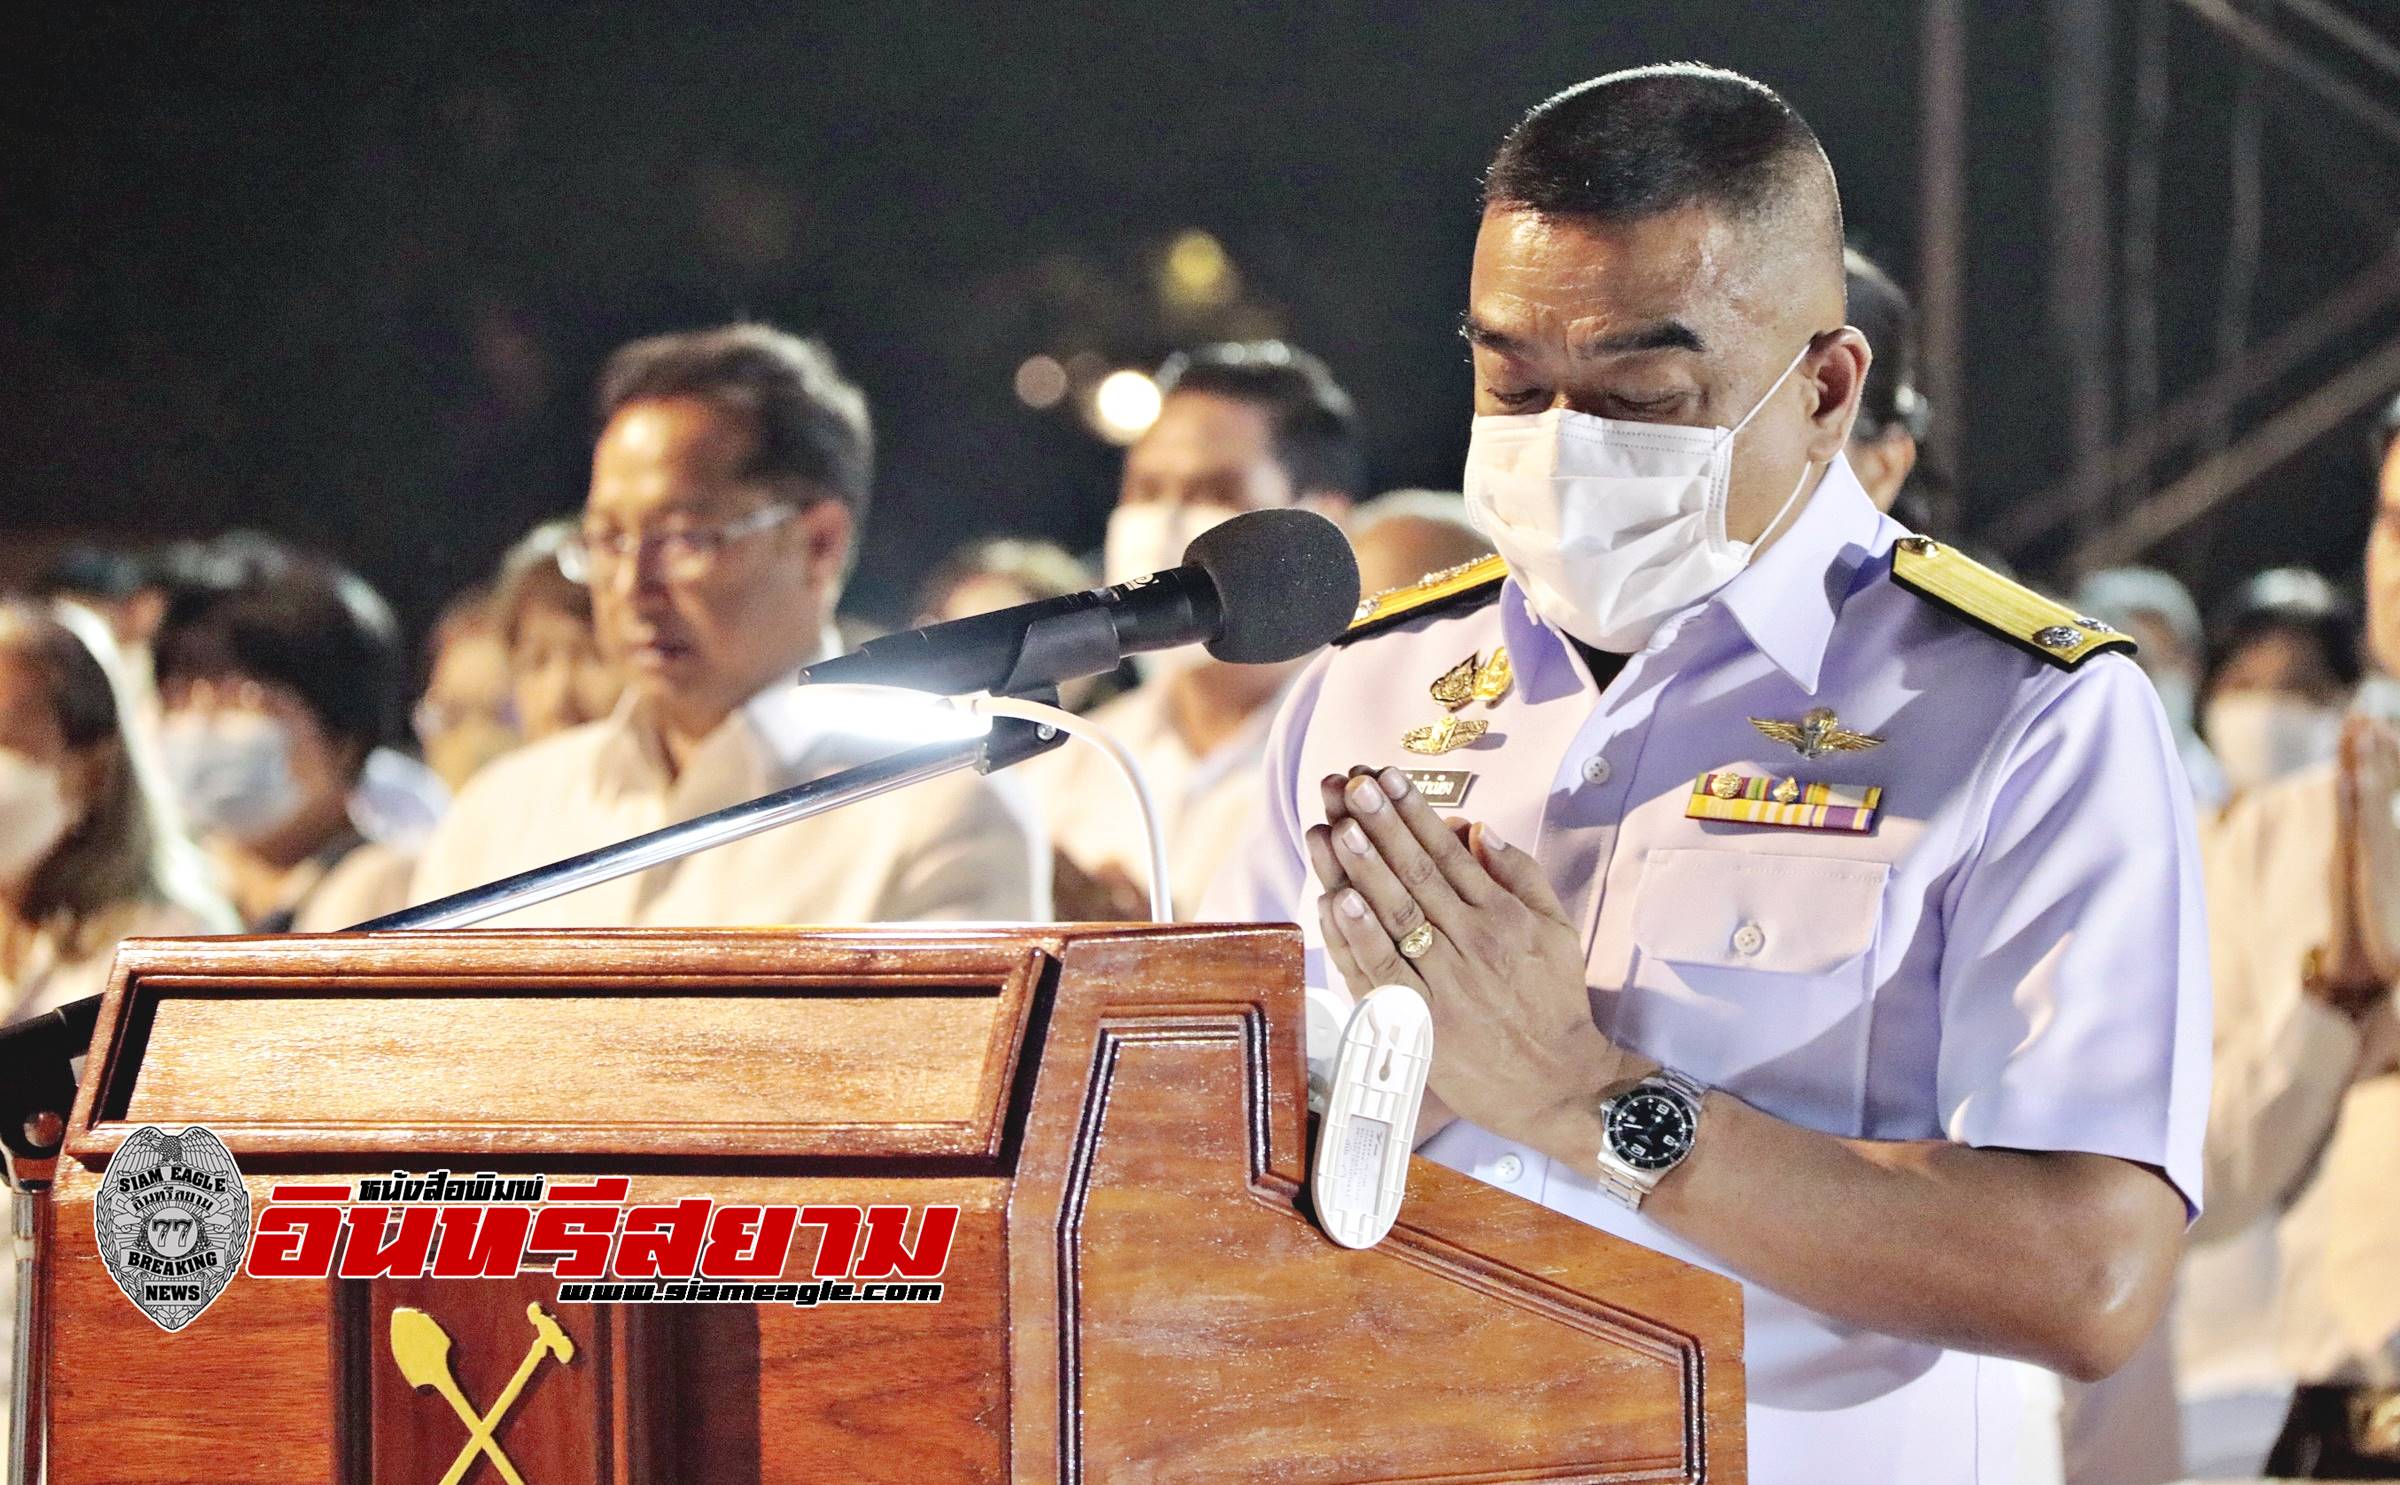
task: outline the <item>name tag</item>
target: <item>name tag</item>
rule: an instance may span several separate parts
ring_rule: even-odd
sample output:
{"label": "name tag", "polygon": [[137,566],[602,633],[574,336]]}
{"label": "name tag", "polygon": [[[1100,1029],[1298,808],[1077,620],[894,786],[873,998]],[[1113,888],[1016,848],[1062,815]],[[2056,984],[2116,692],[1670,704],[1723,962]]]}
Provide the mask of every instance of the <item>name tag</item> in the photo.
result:
{"label": "name tag", "polygon": [[1821,783],[1801,783],[1795,777],[1751,774],[1736,769],[1702,773],[1695,782],[1685,813],[1687,818],[1723,820],[1773,827],[1864,832],[1870,829],[1880,802],[1880,786],[1838,786]]}
{"label": "name tag", "polygon": [[1437,808],[1457,808],[1462,806],[1475,779],[1475,774],[1461,770],[1410,769],[1404,771],[1422,798],[1430,805]]}

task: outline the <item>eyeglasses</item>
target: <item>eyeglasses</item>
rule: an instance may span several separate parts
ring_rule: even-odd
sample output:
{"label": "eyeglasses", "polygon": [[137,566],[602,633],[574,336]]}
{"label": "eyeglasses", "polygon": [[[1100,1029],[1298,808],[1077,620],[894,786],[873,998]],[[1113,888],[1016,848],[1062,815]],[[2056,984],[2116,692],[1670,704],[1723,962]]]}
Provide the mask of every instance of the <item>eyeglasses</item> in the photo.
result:
{"label": "eyeglasses", "polygon": [[661,572],[671,579],[692,580],[706,575],[725,546],[774,527],[800,513],[795,506],[776,503],[715,527],[682,527],[651,534],[585,527],[562,543],[557,551],[557,568],[571,581],[588,584],[600,570],[629,562],[637,564],[645,545],[656,550]]}
{"label": "eyeglasses", "polygon": [[514,703],[505,699],[491,704],[470,704],[446,702],[425,698],[418,701],[411,712],[412,726],[420,740],[427,740],[473,722],[485,722],[510,731],[518,730],[519,721]]}

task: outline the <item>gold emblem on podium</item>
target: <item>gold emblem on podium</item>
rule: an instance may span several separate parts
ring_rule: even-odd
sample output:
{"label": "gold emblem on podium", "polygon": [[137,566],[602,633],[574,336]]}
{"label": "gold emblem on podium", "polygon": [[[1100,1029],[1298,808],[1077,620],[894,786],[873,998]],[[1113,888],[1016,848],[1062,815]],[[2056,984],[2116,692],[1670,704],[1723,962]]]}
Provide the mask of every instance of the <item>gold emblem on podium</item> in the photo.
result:
{"label": "gold emblem on podium", "polygon": [[389,1347],[403,1377],[414,1390],[432,1389],[443,1396],[469,1430],[469,1436],[439,1485],[457,1485],[481,1453],[509,1485],[526,1485],[524,1480],[497,1441],[494,1434],[546,1357],[555,1356],[562,1365],[574,1361],[575,1343],[536,1300],[527,1305],[527,1315],[537,1334],[531,1348],[488,1412],[478,1415],[460,1386],[450,1365],[451,1337],[429,1313],[411,1307],[396,1307],[389,1316]]}

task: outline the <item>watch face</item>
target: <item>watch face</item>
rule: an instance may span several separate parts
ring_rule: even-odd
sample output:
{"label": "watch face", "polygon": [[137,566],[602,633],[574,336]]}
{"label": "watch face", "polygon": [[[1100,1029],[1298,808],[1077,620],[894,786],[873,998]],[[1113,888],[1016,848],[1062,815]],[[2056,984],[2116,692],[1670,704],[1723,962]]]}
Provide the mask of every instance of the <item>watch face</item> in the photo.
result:
{"label": "watch face", "polygon": [[1678,1095],[1651,1088],[1641,1088],[1616,1100],[1609,1112],[1606,1129],[1612,1154],[1634,1170],[1659,1171],[1675,1165],[1690,1149],[1694,1138],[1696,1121],[1692,1106]]}

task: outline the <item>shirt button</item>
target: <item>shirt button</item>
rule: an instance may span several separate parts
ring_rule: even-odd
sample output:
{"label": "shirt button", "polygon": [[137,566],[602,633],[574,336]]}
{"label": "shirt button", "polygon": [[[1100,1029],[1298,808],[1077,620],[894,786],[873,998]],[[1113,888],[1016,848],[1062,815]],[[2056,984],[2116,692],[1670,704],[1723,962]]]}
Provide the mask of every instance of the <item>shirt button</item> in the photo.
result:
{"label": "shirt button", "polygon": [[1736,952],[1746,957],[1754,956],[1762,951],[1766,943],[1766,934],[1762,927],[1753,921],[1739,926],[1732,936],[1732,946]]}
{"label": "shirt button", "polygon": [[1511,1153],[1502,1156],[1493,1166],[1493,1175],[1496,1182],[1503,1184],[1513,1183],[1522,1177],[1524,1170],[1523,1162],[1518,1155]]}
{"label": "shirt button", "polygon": [[1583,777],[1590,784],[1597,785],[1606,783],[1613,773],[1613,768],[1605,756],[1595,755],[1585,761],[1582,768]]}

